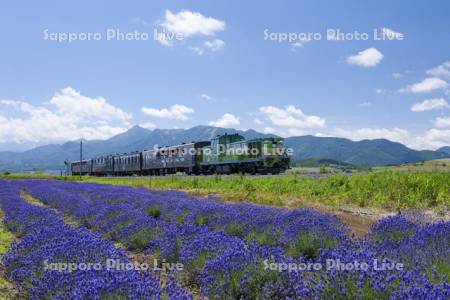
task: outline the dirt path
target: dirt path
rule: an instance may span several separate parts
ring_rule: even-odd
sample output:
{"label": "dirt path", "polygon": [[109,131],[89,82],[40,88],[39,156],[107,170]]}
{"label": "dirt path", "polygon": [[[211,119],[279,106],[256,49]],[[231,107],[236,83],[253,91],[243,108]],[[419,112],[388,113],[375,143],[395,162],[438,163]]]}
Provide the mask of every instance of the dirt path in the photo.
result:
{"label": "dirt path", "polygon": [[379,218],[373,217],[374,216],[369,216],[355,215],[351,213],[341,212],[336,213],[337,217],[349,226],[355,238],[360,239],[364,238],[365,235],[369,232],[370,228]]}

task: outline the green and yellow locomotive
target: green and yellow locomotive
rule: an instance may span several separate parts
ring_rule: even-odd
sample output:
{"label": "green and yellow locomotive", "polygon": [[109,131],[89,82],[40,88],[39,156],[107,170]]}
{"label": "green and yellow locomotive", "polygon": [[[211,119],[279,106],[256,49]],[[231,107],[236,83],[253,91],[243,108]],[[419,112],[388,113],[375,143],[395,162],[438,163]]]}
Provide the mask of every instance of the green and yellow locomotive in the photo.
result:
{"label": "green and yellow locomotive", "polygon": [[289,157],[286,152],[282,139],[275,137],[246,140],[243,136],[236,134],[231,135],[225,134],[213,138],[210,145],[202,148],[201,170],[205,173],[223,173],[227,174],[234,173],[266,174],[268,173],[277,174],[289,168]]}

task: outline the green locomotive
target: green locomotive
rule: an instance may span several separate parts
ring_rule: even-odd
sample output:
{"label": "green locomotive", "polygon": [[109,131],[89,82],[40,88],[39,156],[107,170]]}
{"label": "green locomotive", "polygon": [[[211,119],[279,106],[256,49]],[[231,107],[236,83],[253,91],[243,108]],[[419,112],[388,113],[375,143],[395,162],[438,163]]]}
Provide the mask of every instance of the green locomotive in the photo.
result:
{"label": "green locomotive", "polygon": [[289,157],[287,153],[282,139],[277,137],[251,139],[247,140],[242,136],[236,133],[231,135],[228,134],[220,135],[212,139],[210,145],[202,148],[200,168],[204,174],[210,174],[217,173],[226,174],[234,173],[267,174],[277,174],[289,168]]}

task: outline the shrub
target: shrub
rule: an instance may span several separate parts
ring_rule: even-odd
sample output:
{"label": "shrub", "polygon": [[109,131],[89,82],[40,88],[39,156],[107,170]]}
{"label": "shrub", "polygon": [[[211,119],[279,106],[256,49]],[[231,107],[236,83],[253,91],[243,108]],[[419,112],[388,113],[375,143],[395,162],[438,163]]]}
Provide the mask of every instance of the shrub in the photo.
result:
{"label": "shrub", "polygon": [[303,257],[307,259],[313,259],[318,257],[321,249],[325,249],[334,248],[338,246],[338,241],[334,238],[330,236],[323,232],[305,232],[298,235],[295,241],[287,250],[287,255],[296,258]]}
{"label": "shrub", "polygon": [[161,216],[162,210],[162,206],[160,205],[153,205],[146,209],[147,215],[148,215],[155,218],[159,218]]}

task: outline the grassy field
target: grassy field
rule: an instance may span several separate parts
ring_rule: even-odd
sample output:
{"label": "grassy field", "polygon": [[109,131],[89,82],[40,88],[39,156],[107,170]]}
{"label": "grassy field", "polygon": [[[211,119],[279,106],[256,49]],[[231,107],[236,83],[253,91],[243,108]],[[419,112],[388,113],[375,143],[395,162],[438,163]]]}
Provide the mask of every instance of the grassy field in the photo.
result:
{"label": "grassy field", "polygon": [[[339,208],[343,206],[368,207],[380,208],[389,210],[406,209],[432,209],[439,213],[447,212],[450,206],[450,172],[438,168],[449,161],[433,161],[428,163],[404,166],[381,168],[366,172],[358,172],[350,176],[340,173],[334,173],[320,179],[311,178],[301,174],[311,172],[294,171],[282,176],[242,176],[238,175],[226,176],[192,176],[140,177],[83,177],[82,181],[118,185],[125,185],[163,190],[184,190],[197,196],[216,195],[228,201],[238,202],[242,201],[268,205],[286,206],[294,208],[316,204],[325,205],[332,208]],[[27,179],[31,178],[56,179],[79,181],[79,177],[64,177],[21,174],[10,174],[2,178]]]}
{"label": "grassy field", "polygon": [[435,209],[439,211],[446,211],[450,205],[450,173],[444,172],[404,172],[384,170],[350,176],[336,175],[319,180],[301,176],[291,175],[279,177],[218,176],[208,177],[169,177],[141,178],[137,177],[119,178],[100,178],[86,177],[85,181],[119,185],[128,185],[153,189],[170,189],[185,190],[197,195],[205,195],[216,194],[230,201],[247,201],[261,204],[300,207],[308,203],[315,202],[338,208],[342,205],[352,205],[362,207],[378,207],[386,209]]}
{"label": "grassy field", "polygon": [[437,172],[450,172],[450,159],[436,159],[438,160],[433,160],[421,162],[406,164],[401,165],[397,166],[384,167],[380,167],[377,169],[386,169],[400,171],[414,171]]}

